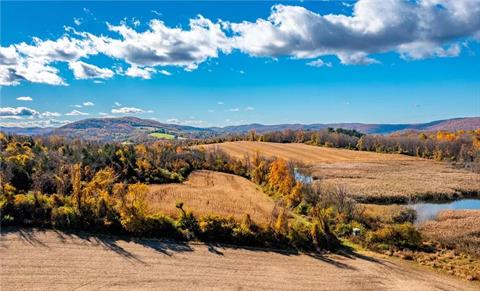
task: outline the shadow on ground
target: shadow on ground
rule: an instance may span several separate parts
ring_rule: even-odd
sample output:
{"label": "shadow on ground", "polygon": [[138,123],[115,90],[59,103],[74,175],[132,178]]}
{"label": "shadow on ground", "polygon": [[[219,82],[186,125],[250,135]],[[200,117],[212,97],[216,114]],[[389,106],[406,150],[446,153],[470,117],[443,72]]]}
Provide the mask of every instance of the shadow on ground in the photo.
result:
{"label": "shadow on ground", "polygon": [[[368,256],[363,255],[351,249],[347,248],[342,249],[335,253],[326,252],[308,253],[300,252],[293,249],[282,249],[255,247],[222,244],[204,243],[154,239],[135,238],[127,236],[121,236],[98,234],[93,234],[81,231],[69,231],[33,228],[3,227],[0,233],[3,241],[5,234],[16,234],[20,240],[26,243],[42,247],[49,248],[50,247],[38,238],[38,234],[48,231],[54,232],[60,242],[67,243],[75,238],[80,238],[86,244],[99,245],[108,250],[116,253],[125,259],[135,263],[146,264],[140,257],[121,246],[118,242],[134,243],[153,250],[167,256],[172,256],[176,253],[190,252],[194,251],[191,245],[205,245],[209,253],[218,256],[224,256],[222,250],[229,249],[236,249],[247,250],[255,252],[263,252],[274,253],[286,256],[306,255],[312,258],[332,265],[338,268],[355,270],[355,268],[341,261],[359,259],[383,265],[385,265],[385,262]],[[1,248],[6,249],[3,243]]]}

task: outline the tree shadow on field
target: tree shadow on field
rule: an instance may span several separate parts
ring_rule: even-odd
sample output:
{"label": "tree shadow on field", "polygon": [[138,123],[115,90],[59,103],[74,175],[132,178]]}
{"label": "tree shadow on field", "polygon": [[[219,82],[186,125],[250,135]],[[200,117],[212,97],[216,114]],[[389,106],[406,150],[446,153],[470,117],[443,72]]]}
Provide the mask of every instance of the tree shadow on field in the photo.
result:
{"label": "tree shadow on field", "polygon": [[119,236],[99,234],[93,234],[80,231],[65,231],[46,229],[32,228],[2,227],[1,231],[2,239],[8,234],[16,235],[19,240],[37,246],[49,248],[47,236],[43,236],[48,232],[56,235],[54,241],[66,244],[72,243],[87,246],[100,246],[105,249],[113,252],[125,259],[134,263],[147,264],[140,256],[129,250],[129,243],[140,245],[144,247],[155,251],[167,256],[171,256],[175,253],[190,252],[194,250],[185,242],[179,241],[167,241],[152,239],[147,239],[133,238],[125,236]]}
{"label": "tree shadow on field", "polygon": [[[73,244],[87,246],[100,246],[106,250],[111,251],[132,263],[138,263],[144,265],[149,265],[142,259],[142,250],[133,248],[134,243],[135,244],[154,251],[163,255],[170,257],[177,253],[194,252],[192,245],[200,245],[206,247],[209,253],[218,256],[225,256],[224,251],[229,249],[234,250],[245,250],[254,252],[271,253],[290,257],[302,255],[306,255],[313,259],[326,263],[341,269],[357,270],[356,268],[348,263],[354,260],[365,260],[374,263],[386,266],[389,262],[377,259],[369,256],[363,255],[350,248],[345,247],[335,252],[303,252],[293,249],[286,249],[263,247],[256,247],[240,245],[189,242],[176,240],[137,238],[126,236],[119,236],[94,233],[88,233],[81,231],[67,231],[33,228],[2,227],[1,231],[2,241],[2,248],[7,249],[10,238],[4,239],[8,235],[15,235],[18,239],[31,245],[49,248],[49,242],[68,244]],[[56,236],[53,240],[46,235],[48,231]]]}

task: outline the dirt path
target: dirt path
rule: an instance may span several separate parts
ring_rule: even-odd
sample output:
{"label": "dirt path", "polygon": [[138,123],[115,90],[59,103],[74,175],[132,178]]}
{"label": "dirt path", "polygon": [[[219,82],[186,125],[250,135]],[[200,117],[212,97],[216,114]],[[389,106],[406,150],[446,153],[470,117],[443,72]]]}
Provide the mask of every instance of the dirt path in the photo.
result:
{"label": "dirt path", "polygon": [[166,289],[170,290],[255,289],[291,290],[295,289],[318,290],[475,290],[478,286],[438,274],[431,271],[400,260],[389,260],[367,257],[350,257],[335,255],[316,257],[261,250],[215,247],[199,244],[188,244],[168,243],[155,240],[142,240],[134,241],[116,240],[111,237],[95,237],[80,235],[72,235],[54,231],[16,230],[8,232],[3,231],[0,242],[1,278],[1,290],[123,290]]}

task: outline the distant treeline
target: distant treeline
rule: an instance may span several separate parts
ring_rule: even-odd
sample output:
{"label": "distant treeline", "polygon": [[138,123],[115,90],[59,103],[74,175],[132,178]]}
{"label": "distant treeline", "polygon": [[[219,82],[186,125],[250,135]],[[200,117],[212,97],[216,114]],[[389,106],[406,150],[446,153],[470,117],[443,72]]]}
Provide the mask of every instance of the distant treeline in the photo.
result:
{"label": "distant treeline", "polygon": [[230,134],[218,137],[194,141],[193,143],[218,143],[232,141],[254,141],[284,143],[303,143],[311,145],[365,151],[369,151],[383,153],[394,153],[431,159],[442,160],[453,162],[460,166],[465,167],[474,171],[480,171],[480,129],[467,131],[461,130],[454,132],[447,132],[443,131],[433,132],[409,132],[393,134],[387,136],[383,135],[363,134],[355,130],[326,128],[318,131],[290,130],[279,131],[263,133],[259,134],[254,131],[244,134]]}

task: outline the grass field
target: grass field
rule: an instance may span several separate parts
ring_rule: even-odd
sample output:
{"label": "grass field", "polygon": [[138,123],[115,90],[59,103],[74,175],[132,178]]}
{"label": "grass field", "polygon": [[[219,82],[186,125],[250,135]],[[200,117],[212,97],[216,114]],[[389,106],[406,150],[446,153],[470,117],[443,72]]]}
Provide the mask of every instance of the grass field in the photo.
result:
{"label": "grass field", "polygon": [[265,156],[282,158],[291,161],[301,162],[310,168],[314,179],[329,183],[346,185],[349,193],[366,202],[404,202],[418,198],[425,200],[442,200],[451,198],[456,194],[461,196],[465,194],[476,195],[480,192],[480,174],[475,173],[460,169],[456,169],[446,163],[396,154],[387,154],[320,147],[294,143],[287,144],[240,141],[198,146],[207,150],[218,148],[237,158],[242,158],[246,156],[253,156],[256,151]]}
{"label": "grass field", "polygon": [[[448,210],[440,213],[436,220],[428,221],[422,224],[421,229],[422,233],[429,238],[433,239],[440,242],[446,246],[458,248],[471,254],[476,255],[480,258],[480,210]],[[479,263],[478,269],[480,277],[480,261]]]}
{"label": "grass field", "polygon": [[161,139],[168,139],[170,140],[175,139],[175,136],[171,134],[155,132],[154,133],[150,133],[149,135],[156,138]]}
{"label": "grass field", "polygon": [[244,218],[245,214],[249,214],[255,223],[262,225],[268,225],[274,205],[273,200],[261,191],[255,184],[244,178],[238,176],[222,173],[202,170],[193,172],[189,177],[187,181],[181,184],[172,184],[150,185],[150,191],[148,199],[151,211],[159,211],[174,216],[178,215],[178,211],[175,207],[176,202],[183,202],[186,210],[191,210],[197,216],[208,214],[217,214],[225,217],[232,216],[239,222]]}

